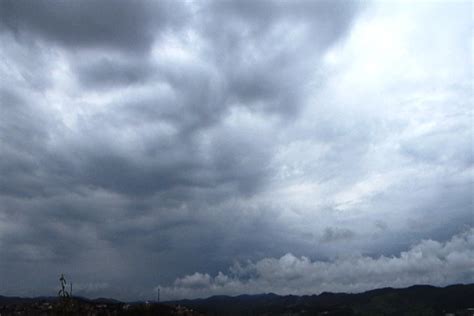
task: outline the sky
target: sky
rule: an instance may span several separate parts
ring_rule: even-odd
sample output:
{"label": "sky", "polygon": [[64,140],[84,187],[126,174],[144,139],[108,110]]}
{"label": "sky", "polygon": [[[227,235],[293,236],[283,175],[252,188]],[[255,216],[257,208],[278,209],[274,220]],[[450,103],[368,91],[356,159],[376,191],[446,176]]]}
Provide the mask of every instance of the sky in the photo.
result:
{"label": "sky", "polygon": [[358,292],[386,286],[403,287],[418,284],[443,285],[474,282],[474,163],[472,95],[473,6],[471,1],[279,1],[275,0],[209,1],[52,1],[0,0],[0,295],[56,295],[61,272],[73,283],[74,294],[90,297],[112,297],[124,300],[151,299],[159,287],[162,299],[196,298],[220,294],[235,295],[246,293],[309,294],[327,291]]}

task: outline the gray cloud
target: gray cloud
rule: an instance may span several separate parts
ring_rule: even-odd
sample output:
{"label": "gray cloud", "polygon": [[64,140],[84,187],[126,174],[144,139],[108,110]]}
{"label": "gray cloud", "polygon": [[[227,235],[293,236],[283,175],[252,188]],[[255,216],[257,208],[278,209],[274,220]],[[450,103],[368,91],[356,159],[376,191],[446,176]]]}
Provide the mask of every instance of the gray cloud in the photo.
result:
{"label": "gray cloud", "polygon": [[13,32],[23,40],[35,40],[39,37],[64,45],[77,48],[91,48],[96,47],[118,49],[127,52],[140,52],[149,50],[158,29],[166,30],[168,27],[179,26],[186,17],[182,4],[165,1],[154,2],[150,1],[138,1],[133,3],[126,1],[84,1],[80,3],[47,1],[43,2],[15,1],[3,1],[0,10],[3,28]]}
{"label": "gray cloud", "polygon": [[78,65],[77,66],[76,74],[80,83],[84,86],[91,89],[105,88],[124,87],[124,86],[144,83],[149,80],[153,73],[153,68],[147,63],[140,60],[115,60],[112,58],[105,57],[93,62],[88,61]]}
{"label": "gray cloud", "polygon": [[324,231],[321,241],[326,242],[332,242],[339,241],[347,239],[349,239],[355,236],[355,233],[349,229],[343,228],[337,228],[327,227]]}
{"label": "gray cloud", "polygon": [[249,107],[254,110],[290,114],[298,111],[305,97],[305,86],[312,72],[317,68],[322,53],[345,34],[352,20],[351,18],[358,9],[356,3],[344,1],[302,1],[286,2],[264,1],[259,2],[249,1],[236,2],[232,1],[213,1],[208,8],[204,7],[209,13],[203,20],[204,35],[208,42],[208,49],[216,60],[219,67],[225,74],[228,88],[227,97],[232,104]]}

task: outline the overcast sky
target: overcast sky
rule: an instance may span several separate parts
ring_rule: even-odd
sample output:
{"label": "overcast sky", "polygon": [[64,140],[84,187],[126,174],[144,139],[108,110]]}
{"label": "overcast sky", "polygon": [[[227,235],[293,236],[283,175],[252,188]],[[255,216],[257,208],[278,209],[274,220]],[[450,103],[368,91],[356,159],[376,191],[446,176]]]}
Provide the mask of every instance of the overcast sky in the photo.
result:
{"label": "overcast sky", "polygon": [[429,2],[274,1],[28,1],[0,0],[0,295],[56,295],[60,272],[74,283],[75,294],[92,297],[106,296],[129,300],[152,298],[155,287],[160,286],[163,299],[263,292],[305,294],[326,291],[360,291],[385,286],[407,286],[417,283],[440,285],[474,282],[472,50],[473,38],[472,2],[451,1]]}

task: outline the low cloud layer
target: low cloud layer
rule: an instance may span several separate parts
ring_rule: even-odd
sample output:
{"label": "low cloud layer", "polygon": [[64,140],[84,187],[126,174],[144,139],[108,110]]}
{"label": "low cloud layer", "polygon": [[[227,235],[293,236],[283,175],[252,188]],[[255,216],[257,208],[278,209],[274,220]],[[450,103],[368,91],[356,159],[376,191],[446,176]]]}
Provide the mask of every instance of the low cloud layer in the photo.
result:
{"label": "low cloud layer", "polygon": [[150,299],[156,284],[172,284],[177,277],[200,271],[213,276],[236,262],[266,262],[263,258],[281,258],[311,265],[334,261],[341,253],[362,258],[390,258],[425,239],[442,243],[473,226],[472,76],[471,3],[418,3],[407,10],[404,3],[379,3],[343,1],[124,1],[38,2],[6,0],[0,2],[0,254],[0,295],[54,295],[60,273],[81,286],[78,294],[116,297],[122,299]]}
{"label": "low cloud layer", "polygon": [[298,295],[313,294],[318,294],[324,291],[341,292],[360,292],[376,288],[387,287],[405,287],[415,284],[428,284],[442,286],[455,283],[465,283],[474,282],[474,230],[472,229],[453,237],[450,241],[443,243],[431,240],[424,240],[396,256],[381,256],[376,258],[362,255],[356,256],[341,257],[333,261],[312,261],[306,257],[297,257],[290,253],[278,258],[267,258],[244,264],[237,263],[230,267],[228,273],[219,272],[214,278],[206,273],[196,273],[176,279],[173,285],[168,287],[160,287],[161,293],[164,298],[171,299],[206,297],[219,294],[238,295],[242,293],[276,293],[282,295],[294,294]]}

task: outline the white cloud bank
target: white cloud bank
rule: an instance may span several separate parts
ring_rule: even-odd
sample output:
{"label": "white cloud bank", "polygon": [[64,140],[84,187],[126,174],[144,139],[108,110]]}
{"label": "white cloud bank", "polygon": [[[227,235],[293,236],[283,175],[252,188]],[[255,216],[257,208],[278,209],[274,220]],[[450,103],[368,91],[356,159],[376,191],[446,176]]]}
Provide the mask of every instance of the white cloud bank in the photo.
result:
{"label": "white cloud bank", "polygon": [[361,256],[341,257],[333,261],[312,261],[306,257],[297,257],[289,253],[279,258],[266,258],[254,263],[250,261],[244,265],[237,263],[229,269],[227,274],[220,272],[214,277],[199,272],[176,279],[172,286],[160,287],[163,299],[193,298],[224,294],[231,295],[273,292],[279,294],[294,294],[298,295],[320,293],[324,291],[341,292],[358,292],[381,287],[404,287],[416,284],[429,284],[441,286],[456,283],[474,282],[474,228],[454,236],[448,242],[440,242],[432,240],[424,240],[396,256],[389,257],[383,256],[376,258],[368,256]]}

